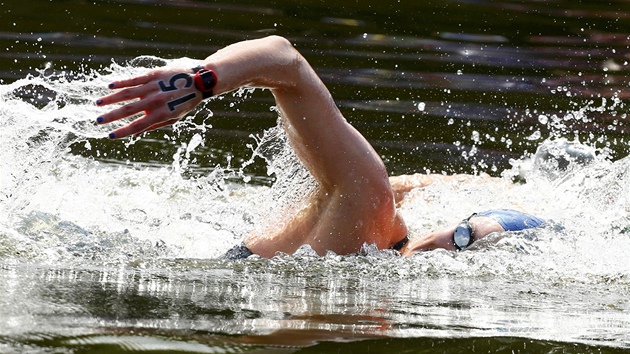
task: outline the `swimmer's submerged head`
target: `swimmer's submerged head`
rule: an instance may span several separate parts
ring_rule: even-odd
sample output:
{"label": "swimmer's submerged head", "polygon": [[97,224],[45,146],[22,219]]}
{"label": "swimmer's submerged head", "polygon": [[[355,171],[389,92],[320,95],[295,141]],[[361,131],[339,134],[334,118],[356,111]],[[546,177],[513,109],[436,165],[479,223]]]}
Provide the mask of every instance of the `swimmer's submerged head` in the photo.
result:
{"label": "swimmer's submerged head", "polygon": [[467,218],[463,220],[458,224],[453,233],[453,244],[457,250],[463,250],[469,247],[474,241],[474,237],[473,235],[474,231],[470,222],[470,219],[476,214],[474,214]]}
{"label": "swimmer's submerged head", "polygon": [[[453,233],[453,244],[457,250],[464,250],[470,246],[476,239],[480,239],[494,232],[513,231],[517,231],[539,227],[545,223],[545,221],[532,215],[518,211],[509,209],[496,209],[473,214],[460,222]],[[475,217],[475,222],[471,223],[472,217]]]}

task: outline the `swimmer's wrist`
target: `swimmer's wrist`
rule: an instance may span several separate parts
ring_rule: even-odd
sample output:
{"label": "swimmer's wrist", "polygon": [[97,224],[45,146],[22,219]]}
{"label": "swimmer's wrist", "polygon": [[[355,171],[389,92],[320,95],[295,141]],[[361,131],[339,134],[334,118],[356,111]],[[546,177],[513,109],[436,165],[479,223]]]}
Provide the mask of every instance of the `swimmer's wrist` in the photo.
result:
{"label": "swimmer's wrist", "polygon": [[209,70],[202,66],[199,66],[192,68],[194,74],[193,79],[195,87],[200,91],[201,91],[203,99],[206,99],[214,95],[213,91],[216,85],[218,80],[216,74],[213,70]]}

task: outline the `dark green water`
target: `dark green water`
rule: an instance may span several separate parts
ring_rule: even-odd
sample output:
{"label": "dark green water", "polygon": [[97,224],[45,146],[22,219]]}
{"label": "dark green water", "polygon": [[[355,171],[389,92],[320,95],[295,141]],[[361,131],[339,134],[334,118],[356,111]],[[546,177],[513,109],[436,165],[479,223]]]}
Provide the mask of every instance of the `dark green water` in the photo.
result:
{"label": "dark green water", "polygon": [[[108,67],[113,59],[120,63],[142,55],[202,58],[233,42],[277,33],[290,39],[318,71],[348,118],[378,149],[392,174],[411,173],[425,170],[453,172],[487,172],[493,174],[509,167],[508,160],[535,151],[540,139],[526,140],[538,131],[543,139],[550,136],[582,137],[582,141],[611,146],[617,157],[627,156],[627,121],[605,111],[588,122],[562,120],[566,113],[587,106],[600,107],[602,98],[627,96],[629,12],[628,1],[395,1],[262,1],[253,5],[247,2],[173,1],[17,1],[4,3],[0,39],[0,75],[5,81],[20,78],[50,62],[53,70],[63,70],[71,77],[73,72]],[[243,139],[275,123],[275,113],[269,111],[271,97],[262,93],[237,104],[237,110],[214,103],[211,135],[198,163],[201,168],[225,163],[225,155],[234,155],[236,162],[250,157],[250,151],[244,148]],[[170,159],[174,150],[158,142],[159,150],[149,142],[135,145],[131,160],[162,163]],[[254,176],[264,175],[264,165],[252,166]],[[546,114],[550,121],[541,124],[538,116]],[[127,151],[113,157],[124,161]],[[551,116],[560,116],[560,123],[553,124]],[[105,145],[104,149],[116,151],[118,146]],[[462,160],[462,152],[472,156]],[[93,141],[99,146],[108,142]],[[603,133],[608,139],[598,140]]]}
{"label": "dark green water", "polygon": [[[273,353],[628,353],[630,346],[630,245],[628,239],[628,206],[612,197],[628,194],[628,165],[583,171],[574,187],[551,182],[510,196],[491,188],[489,194],[547,212],[567,226],[568,232],[550,235],[544,231],[527,240],[457,256],[438,252],[408,260],[392,257],[300,257],[230,263],[212,259],[243,236],[255,209],[267,204],[266,187],[273,181],[262,158],[243,168],[253,185],[235,177],[226,184],[215,181],[216,165],[238,167],[251,158],[253,137],[277,123],[272,98],[263,91],[211,101],[192,120],[204,124],[203,143],[190,151],[184,162],[174,157],[200,130],[152,132],[136,143],[108,141],[91,123],[99,111],[90,102],[104,91],[108,75],[118,77],[133,69],[139,56],[202,58],[232,42],[275,34],[289,38],[314,67],[329,88],[348,120],[377,148],[392,175],[417,172],[486,173],[497,176],[533,152],[547,137],[575,138],[617,160],[629,154],[626,101],[629,83],[630,1],[406,1],[167,1],[0,0],[0,77],[4,89],[0,98],[2,169],[0,243],[0,352],[146,352]],[[443,210],[468,203],[443,188],[436,202]],[[488,204],[489,195],[465,190],[471,203]],[[534,190],[546,198],[530,200]]]}

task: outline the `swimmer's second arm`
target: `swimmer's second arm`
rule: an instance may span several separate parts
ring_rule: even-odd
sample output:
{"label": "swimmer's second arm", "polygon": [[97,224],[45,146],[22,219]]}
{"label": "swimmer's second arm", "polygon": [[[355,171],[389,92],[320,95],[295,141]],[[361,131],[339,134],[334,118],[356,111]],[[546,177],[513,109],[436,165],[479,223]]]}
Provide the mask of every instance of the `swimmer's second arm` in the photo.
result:
{"label": "swimmer's second arm", "polygon": [[[453,251],[457,249],[453,242],[453,235],[456,229],[457,225],[452,226],[436,230],[427,235],[413,239],[408,244],[403,251],[403,255],[411,255],[417,252],[428,251],[440,248]],[[485,216],[477,216],[469,221],[473,231],[472,236],[474,241],[477,241],[492,233],[505,231],[499,223],[493,219]]]}
{"label": "swimmer's second arm", "polygon": [[[175,123],[178,119],[198,105],[208,93],[200,90],[194,68],[174,68],[166,67],[152,70],[144,75],[124,80],[112,82],[109,86],[114,92],[97,100],[97,105],[102,106],[123,102],[128,102],[121,107],[103,114],[97,118],[97,124],[105,124],[129,117],[139,115],[134,121],[111,132],[108,137],[115,139],[135,135],[167,125]],[[246,86],[279,89],[295,85],[290,75],[286,75],[287,69],[295,58],[286,48],[287,42],[279,37],[272,37],[236,43],[217,52],[203,61],[198,69],[203,69],[202,73],[207,75],[212,86],[209,90],[212,95],[218,95]]]}
{"label": "swimmer's second arm", "polygon": [[389,177],[390,182],[397,203],[402,202],[406,195],[413,190],[423,188],[435,184],[448,184],[455,188],[461,185],[468,185],[476,183],[480,183],[482,184],[490,182],[499,183],[503,181],[501,178],[493,177],[487,174],[474,175],[464,174],[445,175],[441,174],[427,174],[417,173],[412,175],[407,175],[393,176]]}

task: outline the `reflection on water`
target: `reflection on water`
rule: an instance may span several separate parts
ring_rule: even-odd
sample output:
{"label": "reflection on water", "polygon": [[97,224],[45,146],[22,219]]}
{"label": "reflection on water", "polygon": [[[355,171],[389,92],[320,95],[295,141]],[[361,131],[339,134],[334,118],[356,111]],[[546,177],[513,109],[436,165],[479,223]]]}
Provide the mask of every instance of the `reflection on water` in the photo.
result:
{"label": "reflection on water", "polygon": [[[328,340],[342,341],[372,338],[484,337],[488,336],[517,337],[588,343],[622,343],[627,340],[627,282],[613,280],[608,284],[583,284],[558,280],[554,285],[529,279],[527,283],[489,277],[413,277],[394,269],[418,265],[417,260],[365,258],[360,260],[334,257],[322,259],[308,258],[249,262],[237,264],[190,260],[142,265],[130,268],[121,264],[118,268],[62,268],[4,264],[1,281],[5,295],[2,315],[7,321],[0,327],[6,340],[31,332],[35,323],[37,329],[27,340],[37,346],[66,348],[110,346],[124,350],[144,350],[155,349],[204,352],[216,347],[228,346],[233,349],[243,345],[274,345],[305,346]],[[576,296],[566,297],[569,290]],[[586,307],[590,311],[575,311]]]}
{"label": "reflection on water", "polygon": [[[424,350],[460,353],[474,348],[482,352],[623,352],[630,348],[630,302],[629,174],[627,108],[629,24],[627,2],[454,1],[396,2],[360,1],[225,3],[198,1],[75,1],[71,4],[26,0],[3,4],[0,42],[0,230],[0,352],[47,351],[292,352],[416,352]],[[512,206],[551,220],[547,228],[510,237],[499,235],[468,253],[432,252],[407,259],[372,250],[367,257],[313,257],[307,248],[297,255],[232,263],[214,260],[276,209],[295,202],[312,187],[278,133],[272,98],[266,91],[243,91],[211,101],[175,128],[148,134],[140,140],[112,142],[102,138],[107,132],[91,123],[101,112],[93,103],[109,82],[182,57],[202,58],[231,42],[272,34],[286,35],[309,60],[333,93],[345,116],[374,144],[392,174],[434,171],[484,173],[504,177],[501,184],[440,185],[419,190],[401,208],[415,237],[481,209]],[[537,147],[559,138],[579,141],[597,152],[592,164],[545,170],[531,158]],[[193,59],[179,59],[178,64],[193,66]]]}

